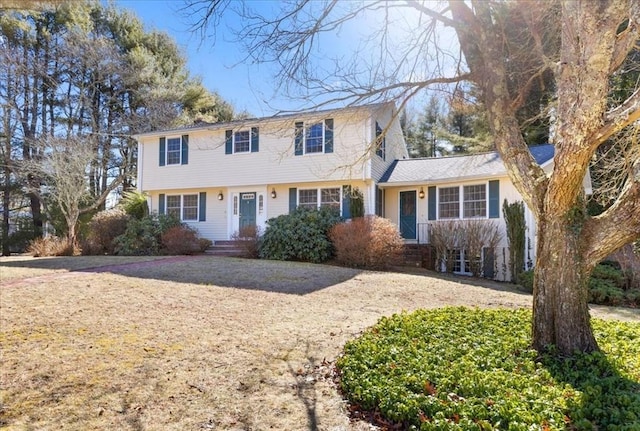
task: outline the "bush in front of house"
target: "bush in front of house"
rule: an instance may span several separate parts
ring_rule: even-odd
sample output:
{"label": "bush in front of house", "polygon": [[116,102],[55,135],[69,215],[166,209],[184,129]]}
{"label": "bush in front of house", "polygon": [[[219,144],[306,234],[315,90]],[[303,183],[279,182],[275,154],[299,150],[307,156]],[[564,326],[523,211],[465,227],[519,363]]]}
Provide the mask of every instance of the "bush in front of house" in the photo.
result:
{"label": "bush in front of house", "polygon": [[161,243],[161,253],[169,255],[190,255],[201,252],[201,245],[196,231],[188,226],[184,225],[170,227],[161,234],[160,245]]}
{"label": "bush in front of house", "polygon": [[230,237],[236,243],[241,252],[241,257],[254,259],[259,257],[259,253],[261,241],[261,229],[255,225],[248,225],[241,228]]}
{"label": "bush in front of house", "polygon": [[337,360],[341,389],[351,404],[351,411],[368,412],[362,416],[375,418],[388,429],[441,430],[546,430],[550,431],[610,429],[623,430],[640,429],[640,344],[635,342],[640,336],[640,324],[592,319],[595,334],[602,351],[559,359],[550,354],[541,355],[530,347],[531,310],[483,310],[458,307],[404,313],[384,318],[356,339],[346,344],[343,356]]}
{"label": "bush in front of house", "polygon": [[329,236],[335,248],[335,261],[342,265],[359,268],[374,269],[384,269],[399,262],[403,252],[404,242],[396,225],[387,219],[375,216],[366,216],[352,219],[352,220],[337,224],[330,229]]}
{"label": "bush in front of house", "polygon": [[325,207],[318,209],[310,209],[299,207],[289,214],[278,216],[267,221],[267,227],[263,236],[259,253],[261,258],[277,260],[288,260],[321,263],[331,258],[333,254],[333,246],[328,236],[330,228],[341,221],[339,212],[336,208]]}
{"label": "bush in front of house", "polygon": [[170,229],[174,227],[183,226],[178,218],[172,216],[152,214],[144,217],[140,219],[134,218],[130,220],[124,233],[120,235],[114,240],[115,248],[115,253],[119,255],[156,255],[160,253],[162,245],[162,235]]}
{"label": "bush in front of house", "polygon": [[132,218],[123,209],[116,208],[99,212],[92,217],[87,226],[87,236],[82,245],[82,253],[86,255],[99,255],[106,254],[111,255],[115,253],[116,246],[114,240],[119,236],[125,233],[129,222]]}

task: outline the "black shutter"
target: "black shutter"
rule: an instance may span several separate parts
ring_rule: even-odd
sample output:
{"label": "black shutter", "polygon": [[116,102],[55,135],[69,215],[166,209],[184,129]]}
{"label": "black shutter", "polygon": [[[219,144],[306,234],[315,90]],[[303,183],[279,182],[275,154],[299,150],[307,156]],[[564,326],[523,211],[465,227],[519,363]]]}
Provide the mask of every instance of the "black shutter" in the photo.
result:
{"label": "black shutter", "polygon": [[334,145],[333,135],[334,123],[333,119],[326,119],[324,123],[324,137],[325,141],[324,144],[324,153],[332,153]]}
{"label": "black shutter", "polygon": [[233,152],[233,131],[231,130],[226,130],[225,133],[225,154],[232,154]]}
{"label": "black shutter", "polygon": [[257,127],[252,127],[251,130],[251,152],[258,152],[259,150],[259,128]]}
{"label": "black shutter", "polygon": [[165,194],[159,194],[159,208],[158,212],[162,215],[165,214]]}
{"label": "black shutter", "polygon": [[294,152],[296,156],[304,154],[303,153],[303,140],[304,126],[303,122],[296,122],[295,125],[295,139]]}
{"label": "black shutter", "polygon": [[489,182],[489,218],[500,218],[500,208],[499,185],[499,180],[493,180]]}
{"label": "black shutter", "polygon": [[428,189],[428,220],[436,220],[437,216],[437,196],[436,198],[437,188],[434,186],[430,186]]}
{"label": "black shutter", "polygon": [[159,140],[159,166],[165,166],[166,162],[165,158],[166,156],[166,138],[164,137],[160,137]]}
{"label": "black shutter", "polygon": [[297,188],[290,188],[289,191],[289,213],[293,212],[297,207]]}
{"label": "black shutter", "polygon": [[199,195],[199,212],[198,217],[199,215],[199,221],[206,221],[206,192],[200,192]]}
{"label": "black shutter", "polygon": [[181,147],[182,155],[182,159],[181,164],[184,165],[188,164],[188,159],[189,149],[188,145],[189,137],[188,135],[183,135],[182,138],[182,149]]}

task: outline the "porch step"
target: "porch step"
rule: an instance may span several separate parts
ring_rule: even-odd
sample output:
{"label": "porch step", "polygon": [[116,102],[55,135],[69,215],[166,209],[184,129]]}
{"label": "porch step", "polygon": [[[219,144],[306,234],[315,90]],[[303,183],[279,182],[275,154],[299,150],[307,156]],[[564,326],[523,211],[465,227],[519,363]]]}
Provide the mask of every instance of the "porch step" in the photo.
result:
{"label": "porch step", "polygon": [[431,246],[422,244],[405,244],[403,255],[403,262],[405,266],[420,267],[429,269],[433,269],[433,255]]}
{"label": "porch step", "polygon": [[240,244],[236,241],[228,240],[222,240],[218,241],[215,241],[213,245],[206,250],[204,254],[218,256],[239,257],[244,255],[243,249],[242,249]]}

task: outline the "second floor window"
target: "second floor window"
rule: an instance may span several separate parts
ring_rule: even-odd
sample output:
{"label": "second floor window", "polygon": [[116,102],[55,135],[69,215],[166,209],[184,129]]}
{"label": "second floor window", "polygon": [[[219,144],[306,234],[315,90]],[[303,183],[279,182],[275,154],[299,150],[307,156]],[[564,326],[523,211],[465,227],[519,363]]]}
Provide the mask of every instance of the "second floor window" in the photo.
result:
{"label": "second floor window", "polygon": [[295,155],[329,153],[333,153],[334,139],[334,125],[333,119],[326,119],[323,121],[311,123],[301,122],[295,122]]}
{"label": "second floor window", "polygon": [[189,151],[188,142],[188,135],[181,135],[183,136],[165,137],[160,137],[159,142],[159,166],[172,165],[178,165],[182,164],[184,165],[188,164],[188,155]]}
{"label": "second floor window", "polygon": [[249,129],[244,131],[234,132],[234,153],[239,153],[250,152],[251,148],[251,138]]}
{"label": "second floor window", "polygon": [[323,123],[316,123],[306,127],[305,132],[305,153],[322,153],[324,145],[324,127]]}

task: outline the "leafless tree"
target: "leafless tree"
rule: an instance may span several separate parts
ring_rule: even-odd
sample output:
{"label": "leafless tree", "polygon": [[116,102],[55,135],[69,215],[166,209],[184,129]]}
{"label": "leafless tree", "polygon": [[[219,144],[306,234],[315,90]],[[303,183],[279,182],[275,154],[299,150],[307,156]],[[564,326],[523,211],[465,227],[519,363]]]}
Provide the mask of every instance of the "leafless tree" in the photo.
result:
{"label": "leafless tree", "polygon": [[[640,119],[640,92],[638,83],[618,102],[611,103],[612,80],[633,51],[638,49],[640,34],[640,4],[635,0],[605,0],[595,3],[584,0],[548,1],[532,7],[530,2],[473,0],[467,1],[342,2],[301,0],[289,3],[273,16],[252,11],[249,3],[223,1],[187,0],[191,10],[200,12],[198,26],[202,29],[221,24],[221,14],[238,14],[238,38],[246,43],[247,61],[275,64],[280,81],[277,90],[314,101],[316,107],[339,103],[350,104],[395,98],[401,108],[411,97],[427,88],[467,81],[474,83],[487,113],[490,130],[510,177],[534,215],[538,225],[537,260],[535,268],[534,295],[533,346],[540,351],[553,344],[562,355],[599,349],[591,329],[587,301],[587,281],[594,266],[610,253],[640,236],[640,159],[637,151],[628,153],[628,176],[616,187],[611,206],[596,218],[587,215],[583,181],[595,152],[611,138],[627,128],[637,130]],[[523,134],[523,121],[519,116],[543,75],[551,74],[554,85],[554,99],[547,112],[552,122],[549,136],[556,149],[553,170],[548,176],[530,155]],[[360,22],[360,31],[371,30],[360,44],[344,41],[354,47],[353,56],[341,58],[321,50],[318,45],[326,38],[343,31],[352,22]],[[526,67],[514,69],[510,65],[526,57]],[[456,36],[457,45],[446,38],[447,33]],[[637,140],[629,145],[637,149]]]}

